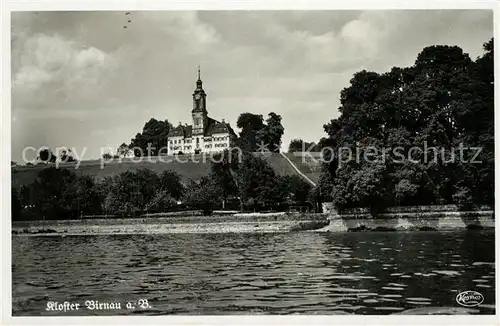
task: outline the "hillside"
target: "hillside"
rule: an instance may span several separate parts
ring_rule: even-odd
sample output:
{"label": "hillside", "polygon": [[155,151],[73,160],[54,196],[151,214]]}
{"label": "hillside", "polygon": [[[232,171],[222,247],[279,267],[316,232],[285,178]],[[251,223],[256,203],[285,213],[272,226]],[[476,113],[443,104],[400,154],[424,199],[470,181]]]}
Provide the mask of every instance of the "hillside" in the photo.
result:
{"label": "hillside", "polygon": [[[184,182],[186,182],[191,179],[195,180],[208,175],[210,171],[210,160],[203,160],[201,154],[193,157],[187,156],[179,159],[184,160],[192,159],[184,163],[171,157],[163,158],[164,162],[158,161],[158,157],[154,157],[147,161],[136,163],[129,159],[123,159],[122,163],[116,162],[111,162],[104,164],[102,169],[100,160],[86,161],[81,162],[79,167],[75,169],[76,164],[68,163],[61,164],[60,168],[72,169],[77,175],[89,175],[93,177],[98,181],[106,177],[112,177],[120,173],[127,171],[135,171],[138,169],[147,168],[157,173],[161,173],[167,170],[171,170],[180,174]],[[47,166],[45,165],[40,165],[36,166],[18,166],[12,168],[12,185],[16,187],[30,183],[34,181],[39,171]],[[274,170],[279,175],[293,175],[297,173],[287,160],[277,153],[257,154],[266,159]],[[313,180],[317,180],[311,168],[304,164],[301,164],[301,158],[295,157],[288,157],[296,164],[301,171]]]}
{"label": "hillside", "polygon": [[300,152],[293,153],[284,153],[285,156],[305,175],[314,182],[316,183],[318,182],[321,170],[321,166],[320,163],[311,159],[306,156],[303,158]]}

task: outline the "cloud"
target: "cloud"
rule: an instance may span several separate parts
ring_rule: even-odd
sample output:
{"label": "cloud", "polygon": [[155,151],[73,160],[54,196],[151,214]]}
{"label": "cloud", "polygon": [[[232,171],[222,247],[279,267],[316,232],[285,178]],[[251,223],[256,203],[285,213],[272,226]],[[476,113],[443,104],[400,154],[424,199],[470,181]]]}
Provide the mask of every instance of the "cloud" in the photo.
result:
{"label": "cloud", "polygon": [[14,107],[21,107],[25,109],[39,109],[45,107],[51,110],[59,102],[63,102],[70,98],[84,100],[94,92],[106,83],[116,63],[112,56],[94,47],[87,47],[76,42],[57,35],[36,34],[25,39],[22,47],[13,49],[17,56],[17,64],[13,68],[12,86]]}
{"label": "cloud", "polygon": [[[338,115],[339,95],[355,72],[364,69],[384,72],[394,66],[411,66],[419,52],[427,45],[440,44],[459,45],[474,58],[481,53],[481,45],[493,35],[493,16],[491,11],[453,10],[429,11],[411,11],[136,11],[127,16],[124,12],[17,12],[12,14],[12,116],[14,120],[12,155],[18,157],[22,147],[42,142],[51,145],[98,147],[102,144],[120,144],[135,135],[149,118],[166,119],[174,123],[190,121],[191,95],[195,85],[197,65],[201,65],[202,77],[208,96],[208,113],[215,118],[225,118],[234,125],[240,112],[267,113],[271,110],[282,115],[285,128],[284,143],[293,137],[301,137],[309,141],[316,141],[324,135],[322,125]],[[99,155],[99,151],[89,150],[88,155]]]}
{"label": "cloud", "polygon": [[[208,47],[220,44],[221,40],[219,33],[211,26],[199,20],[198,12],[192,11],[177,11],[163,12],[138,12],[130,16],[132,20],[138,24],[146,24],[150,29],[142,29],[142,33],[146,34],[156,30],[163,35],[165,41],[175,42],[188,49],[195,52],[205,51]],[[160,38],[155,44],[162,42]],[[129,27],[136,28],[132,23]]]}

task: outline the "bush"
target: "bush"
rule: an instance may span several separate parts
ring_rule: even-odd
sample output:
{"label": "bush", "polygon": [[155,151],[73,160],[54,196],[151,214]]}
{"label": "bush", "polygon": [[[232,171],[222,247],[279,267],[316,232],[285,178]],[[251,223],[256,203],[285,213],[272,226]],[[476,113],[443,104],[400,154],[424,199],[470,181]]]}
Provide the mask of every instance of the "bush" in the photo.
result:
{"label": "bush", "polygon": [[462,211],[473,210],[475,207],[473,200],[473,196],[472,191],[470,188],[466,187],[459,187],[453,195],[453,202],[457,205],[458,209]]}

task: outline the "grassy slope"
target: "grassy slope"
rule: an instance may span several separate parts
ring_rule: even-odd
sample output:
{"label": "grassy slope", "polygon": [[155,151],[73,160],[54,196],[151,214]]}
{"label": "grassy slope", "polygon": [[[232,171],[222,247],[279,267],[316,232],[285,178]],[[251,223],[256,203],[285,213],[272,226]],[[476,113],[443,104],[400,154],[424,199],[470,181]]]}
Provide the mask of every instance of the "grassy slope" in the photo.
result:
{"label": "grassy slope", "polygon": [[297,166],[299,170],[312,180],[313,182],[317,183],[319,179],[321,166],[320,167],[320,163],[305,159],[303,161],[302,157],[294,155],[293,153],[285,153],[285,156]]}
{"label": "grassy slope", "polygon": [[[62,164],[60,168],[66,168],[71,169],[78,175],[90,175],[94,177],[98,180],[108,176],[113,176],[126,171],[134,171],[141,168],[147,168],[157,173],[160,173],[166,170],[171,170],[180,174],[185,182],[190,179],[198,179],[209,174],[210,168],[210,160],[204,161],[200,158],[196,158],[197,162],[193,162],[183,163],[173,160],[169,162],[156,162],[158,161],[148,162],[134,163],[128,160],[121,163],[113,162],[106,164],[101,168],[100,161],[83,161],[77,170],[74,164]],[[25,167],[16,167],[12,168],[12,183],[15,187],[33,182],[38,172],[46,166]],[[276,153],[270,154],[262,155],[270,164],[278,175],[294,175],[296,172],[285,159]],[[306,166],[297,164],[300,169],[314,181],[314,173]],[[300,163],[300,158],[294,157],[293,163]]]}

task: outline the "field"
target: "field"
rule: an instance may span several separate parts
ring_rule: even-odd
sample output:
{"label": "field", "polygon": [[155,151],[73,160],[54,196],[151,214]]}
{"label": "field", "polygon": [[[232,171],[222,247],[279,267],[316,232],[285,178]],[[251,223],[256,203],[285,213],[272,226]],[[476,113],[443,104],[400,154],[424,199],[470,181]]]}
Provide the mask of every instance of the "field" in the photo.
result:
{"label": "field", "polygon": [[[100,160],[84,161],[76,168],[76,164],[68,163],[61,164],[59,167],[73,170],[78,175],[89,175],[93,177],[98,181],[106,177],[112,177],[126,171],[134,171],[145,168],[149,169],[157,173],[162,173],[163,171],[170,170],[180,174],[184,182],[191,180],[196,180],[208,175],[210,171],[210,159],[203,160],[201,155],[193,156],[179,157],[179,160],[172,157],[166,157],[159,161],[157,157],[153,157],[140,163],[134,162],[130,159],[124,159],[120,162],[116,160],[102,165]],[[12,168],[12,182],[13,186],[17,187],[28,184],[34,181],[39,171],[48,165],[37,165],[35,166],[18,166]],[[292,175],[297,174],[294,168],[278,153],[271,153],[260,156],[266,159],[274,170],[279,175]],[[290,154],[289,158],[293,161],[301,171],[315,181],[317,180],[316,172],[306,164],[301,163],[301,159]]]}

